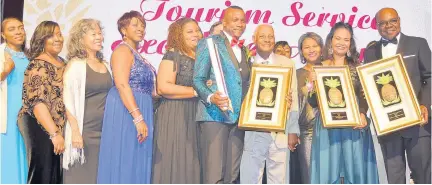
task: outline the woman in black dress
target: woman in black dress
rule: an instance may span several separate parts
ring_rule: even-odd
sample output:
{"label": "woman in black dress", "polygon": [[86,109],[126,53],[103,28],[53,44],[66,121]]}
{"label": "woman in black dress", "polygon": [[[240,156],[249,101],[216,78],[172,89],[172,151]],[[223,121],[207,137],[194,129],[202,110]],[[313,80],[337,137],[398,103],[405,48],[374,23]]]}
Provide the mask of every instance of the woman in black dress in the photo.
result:
{"label": "woman in black dress", "polygon": [[161,104],[157,110],[155,118],[153,161],[153,174],[152,183],[156,184],[161,183],[165,184],[178,183],[185,184],[200,183],[200,167],[198,153],[198,148],[197,125],[195,121],[196,108],[198,100],[197,95],[192,86],[193,69],[195,58],[195,49],[199,40],[203,37],[201,31],[196,21],[189,18],[182,18],[170,25],[167,43],[167,50],[160,65],[157,80],[157,86],[158,94],[162,96]]}

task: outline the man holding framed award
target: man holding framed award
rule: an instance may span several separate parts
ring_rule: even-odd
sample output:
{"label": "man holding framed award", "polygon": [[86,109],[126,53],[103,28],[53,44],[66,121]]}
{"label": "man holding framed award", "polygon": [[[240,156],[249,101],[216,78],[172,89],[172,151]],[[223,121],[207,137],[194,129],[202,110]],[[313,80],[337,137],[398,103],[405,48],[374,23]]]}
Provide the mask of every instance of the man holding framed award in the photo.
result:
{"label": "man holding framed award", "polygon": [[[258,66],[274,66],[271,72],[263,73],[261,77],[253,75],[251,81],[255,81],[259,80],[259,87],[264,86],[261,88],[254,88],[253,82],[242,107],[240,122],[244,122],[249,119],[242,118],[251,115],[256,119],[259,117],[253,109],[262,110],[264,113],[266,108],[275,106],[272,102],[278,101],[277,105],[282,101],[287,101],[285,105],[287,106],[289,116],[284,114],[276,108],[279,114],[283,115],[286,119],[285,132],[269,132],[265,129],[260,131],[260,127],[252,128],[253,125],[246,127],[257,131],[245,131],[244,149],[240,169],[240,184],[259,184],[262,182],[264,167],[266,165],[267,179],[267,183],[272,184],[282,184],[289,183],[288,175],[289,150],[293,151],[298,143],[298,135],[300,134],[298,122],[298,108],[297,83],[295,70],[295,63],[290,59],[284,56],[273,53],[273,48],[275,44],[275,40],[273,27],[269,25],[259,25],[254,32],[253,39],[256,46],[256,56],[252,57],[254,65],[253,69]],[[287,75],[290,80],[283,79],[282,75],[275,74],[272,76],[274,71],[279,70],[277,66],[284,67],[288,67],[292,71],[291,76]],[[283,83],[283,81],[292,81],[289,88],[290,94],[280,97],[284,93],[277,93],[277,87],[283,87],[277,83]],[[268,96],[274,101],[266,101]],[[249,114],[244,114],[245,109],[248,109]],[[254,102],[256,99],[256,103],[249,103],[245,101]]]}
{"label": "man holding framed award", "polygon": [[[247,61],[247,48],[243,46],[244,40],[239,40],[246,27],[245,13],[242,8],[235,6],[231,6],[224,10],[223,25],[223,31],[217,35],[212,35],[198,42],[196,54],[196,62],[194,68],[193,85],[199,96],[202,101],[198,103],[197,113],[196,118],[199,123],[201,134],[201,151],[202,161],[203,183],[209,184],[226,183],[235,183],[239,176],[240,161],[243,150],[244,131],[237,128],[237,124],[244,95],[248,92],[249,81],[250,65]],[[213,82],[209,87],[206,83],[209,79]]]}
{"label": "man holding framed award", "polygon": [[[431,102],[431,51],[426,40],[423,38],[407,36],[401,33],[401,20],[396,10],[392,8],[383,8],[376,14],[376,18],[378,31],[382,38],[379,41],[371,43],[367,48],[364,55],[366,63],[388,58],[397,54],[401,55],[415,94],[417,96],[421,111],[422,123],[411,127],[398,130],[379,137],[387,173],[388,183],[392,184],[405,183],[405,170],[406,166],[405,157],[405,151],[407,154],[408,164],[411,170],[413,177],[415,183],[426,184],[431,184],[431,178],[431,114],[430,110]],[[397,93],[396,87],[390,83],[393,79],[390,73],[382,74],[377,81],[381,88],[381,95],[392,95],[393,91]],[[387,106],[398,100],[387,101],[388,97],[383,97]]]}

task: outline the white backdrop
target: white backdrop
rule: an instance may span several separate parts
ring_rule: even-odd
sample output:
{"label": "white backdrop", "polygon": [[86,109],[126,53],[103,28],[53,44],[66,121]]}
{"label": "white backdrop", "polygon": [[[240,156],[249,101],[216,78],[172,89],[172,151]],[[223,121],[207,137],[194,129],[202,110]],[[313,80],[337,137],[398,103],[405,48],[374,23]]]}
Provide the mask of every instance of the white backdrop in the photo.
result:
{"label": "white backdrop", "polygon": [[[223,9],[230,5],[237,5],[242,7],[250,18],[243,36],[247,43],[251,43],[253,31],[258,24],[267,23],[274,25],[277,41],[286,39],[293,47],[293,55],[298,63],[297,67],[302,67],[298,58],[297,42],[300,35],[306,32],[316,32],[325,39],[333,23],[343,20],[353,24],[358,49],[364,48],[369,42],[380,38],[374,24],[374,15],[381,8],[389,6],[394,8],[398,11],[401,18],[402,32],[409,35],[425,37],[431,45],[431,0],[328,0],[324,1],[314,0],[190,0],[26,0],[24,7],[24,20],[29,41],[37,24],[44,20],[52,20],[58,22],[66,39],[73,23],[82,18],[93,18],[102,21],[105,35],[104,51],[105,57],[108,61],[112,51],[110,46],[121,38],[117,28],[117,19],[126,11],[135,10],[142,12],[147,22],[145,41],[141,50],[143,55],[157,67],[161,59],[165,44],[169,24],[182,16],[190,16],[197,19],[203,31],[207,31],[213,23],[219,20]],[[66,41],[62,55],[66,57]]]}

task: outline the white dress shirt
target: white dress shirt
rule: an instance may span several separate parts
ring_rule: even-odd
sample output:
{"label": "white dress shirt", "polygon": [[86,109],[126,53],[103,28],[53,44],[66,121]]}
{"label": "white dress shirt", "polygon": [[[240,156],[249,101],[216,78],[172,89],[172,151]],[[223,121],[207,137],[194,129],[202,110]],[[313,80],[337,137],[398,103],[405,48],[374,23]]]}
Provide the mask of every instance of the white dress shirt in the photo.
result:
{"label": "white dress shirt", "polygon": [[[241,48],[237,45],[235,45],[231,47],[236,57],[238,62],[241,63],[241,56],[242,58],[241,53],[242,53]],[[229,42],[230,44],[232,39],[232,38],[233,37],[226,32],[224,30],[223,32],[227,38]],[[240,41],[240,38],[239,39]]]}
{"label": "white dress shirt", "polygon": [[274,63],[273,59],[274,61],[274,54],[273,52],[269,55],[268,59],[265,59],[263,58],[257,53],[255,57],[254,58],[254,62],[252,63],[261,64],[272,64]]}
{"label": "white dress shirt", "polygon": [[[391,57],[391,56],[396,55],[397,50],[398,46],[398,45],[400,42],[400,34],[401,36],[400,32],[396,37],[398,42],[398,44],[388,43],[384,48],[384,45],[381,45],[382,49],[382,58],[386,58]],[[384,39],[383,37],[382,39]]]}

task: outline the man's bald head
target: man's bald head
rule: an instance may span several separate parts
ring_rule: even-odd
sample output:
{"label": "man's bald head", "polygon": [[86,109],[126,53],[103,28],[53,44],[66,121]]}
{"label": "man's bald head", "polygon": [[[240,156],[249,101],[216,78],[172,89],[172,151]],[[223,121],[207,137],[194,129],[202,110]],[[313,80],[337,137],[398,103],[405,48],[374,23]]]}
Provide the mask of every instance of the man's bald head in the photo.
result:
{"label": "man's bald head", "polygon": [[263,31],[271,30],[271,33],[272,31],[274,35],[274,30],[272,26],[268,24],[261,24],[257,26],[254,32],[254,36],[259,34],[259,32],[265,30]]}
{"label": "man's bald head", "polygon": [[225,10],[223,18],[223,26],[224,31],[228,33],[231,36],[235,38],[240,38],[243,33],[246,27],[245,13],[244,12],[242,8],[237,6],[232,6],[225,9]]}
{"label": "man's bald head", "polygon": [[400,26],[400,19],[397,11],[393,8],[382,8],[376,13],[375,18],[377,23],[377,27],[379,32],[382,37],[388,40],[390,40],[394,38],[399,34],[401,29]]}
{"label": "man's bald head", "polygon": [[257,49],[257,53],[261,55],[269,55],[273,52],[274,44],[275,46],[275,41],[274,30],[272,26],[267,24],[260,24],[262,25],[258,25],[254,32],[253,39]]}

